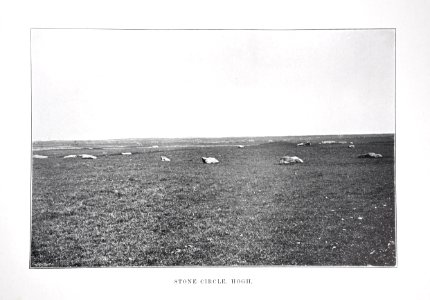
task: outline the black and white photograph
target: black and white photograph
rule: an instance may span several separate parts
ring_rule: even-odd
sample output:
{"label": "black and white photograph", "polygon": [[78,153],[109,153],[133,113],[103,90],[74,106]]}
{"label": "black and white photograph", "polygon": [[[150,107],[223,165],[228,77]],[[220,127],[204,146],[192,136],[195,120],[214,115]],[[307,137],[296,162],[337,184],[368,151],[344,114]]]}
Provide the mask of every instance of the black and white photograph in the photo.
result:
{"label": "black and white photograph", "polygon": [[32,136],[31,268],[188,266],[396,266],[395,128],[395,29],[284,30],[139,30],[91,29],[36,29],[31,29]]}
{"label": "black and white photograph", "polygon": [[430,203],[428,199],[430,84],[430,2],[418,0],[236,1],[216,1],[76,0],[72,2],[49,0],[0,1],[0,123],[1,131],[0,180],[0,298],[25,300],[128,299],[307,299],[354,300],[393,299],[430,300],[429,219]]}

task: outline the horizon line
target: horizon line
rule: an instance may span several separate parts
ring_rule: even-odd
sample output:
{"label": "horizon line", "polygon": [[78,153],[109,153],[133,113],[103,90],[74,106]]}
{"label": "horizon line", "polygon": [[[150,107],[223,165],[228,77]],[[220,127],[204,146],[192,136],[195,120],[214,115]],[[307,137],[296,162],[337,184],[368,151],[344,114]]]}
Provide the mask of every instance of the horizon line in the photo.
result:
{"label": "horizon line", "polygon": [[304,137],[327,136],[339,136],[374,135],[395,135],[395,132],[386,132],[382,133],[361,133],[327,134],[314,134],[292,135],[258,135],[252,136],[248,135],[240,136],[216,136],[212,137],[204,136],[195,136],[173,137],[145,137],[121,138],[91,139],[59,139],[37,140],[32,140],[32,143],[43,142],[77,142],[100,141],[106,141],[129,140],[146,140],[157,139],[161,140],[170,139],[211,139],[234,138],[269,138],[292,137]]}

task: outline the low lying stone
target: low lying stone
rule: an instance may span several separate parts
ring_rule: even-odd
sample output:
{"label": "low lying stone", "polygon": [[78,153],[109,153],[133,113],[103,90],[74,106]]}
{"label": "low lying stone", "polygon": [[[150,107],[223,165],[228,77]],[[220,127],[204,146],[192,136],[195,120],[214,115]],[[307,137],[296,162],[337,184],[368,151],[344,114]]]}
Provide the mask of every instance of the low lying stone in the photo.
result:
{"label": "low lying stone", "polygon": [[208,164],[215,164],[220,162],[216,159],[217,158],[212,157],[202,157],[202,159],[203,163]]}
{"label": "low lying stone", "polygon": [[380,154],[377,154],[373,152],[369,152],[369,153],[362,154],[357,157],[360,158],[381,158],[384,157]]}
{"label": "low lying stone", "polygon": [[302,163],[303,163],[303,160],[296,156],[285,156],[281,158],[279,164],[283,165],[284,164]]}
{"label": "low lying stone", "polygon": [[97,159],[97,157],[92,155],[85,154],[82,154],[78,156],[81,157],[83,159]]}

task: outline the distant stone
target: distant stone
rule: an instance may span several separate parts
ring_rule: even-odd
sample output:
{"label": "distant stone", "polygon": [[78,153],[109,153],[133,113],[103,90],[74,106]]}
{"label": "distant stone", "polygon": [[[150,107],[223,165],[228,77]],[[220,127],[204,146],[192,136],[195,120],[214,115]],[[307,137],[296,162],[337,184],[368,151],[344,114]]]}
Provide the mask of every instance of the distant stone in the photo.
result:
{"label": "distant stone", "polygon": [[348,145],[348,148],[355,148],[355,145],[351,144],[352,145]]}
{"label": "distant stone", "polygon": [[296,145],[299,146],[311,146],[311,142],[307,141],[309,142],[302,142]]}
{"label": "distant stone", "polygon": [[244,148],[244,146],[242,145],[238,145],[237,148]]}
{"label": "distant stone", "polygon": [[76,155],[67,155],[62,158],[75,158],[78,156]]}
{"label": "distant stone", "polygon": [[217,158],[210,157],[202,157],[202,159],[203,163],[208,164],[215,164],[220,162],[216,159]]}
{"label": "distant stone", "polygon": [[357,157],[360,158],[381,158],[384,157],[380,154],[377,154],[373,152],[369,152],[369,153],[362,154]]}
{"label": "distant stone", "polygon": [[40,155],[33,155],[33,158],[40,159],[44,159],[48,158],[48,156]]}
{"label": "distant stone", "polygon": [[302,163],[303,163],[303,160],[296,156],[285,156],[281,158],[279,164],[283,165],[284,164]]}
{"label": "distant stone", "polygon": [[85,154],[82,154],[78,156],[81,157],[83,159],[97,159],[97,157],[92,155]]}
{"label": "distant stone", "polygon": [[348,142],[346,141],[340,141],[328,140],[326,141],[322,141],[321,144],[345,144]]}

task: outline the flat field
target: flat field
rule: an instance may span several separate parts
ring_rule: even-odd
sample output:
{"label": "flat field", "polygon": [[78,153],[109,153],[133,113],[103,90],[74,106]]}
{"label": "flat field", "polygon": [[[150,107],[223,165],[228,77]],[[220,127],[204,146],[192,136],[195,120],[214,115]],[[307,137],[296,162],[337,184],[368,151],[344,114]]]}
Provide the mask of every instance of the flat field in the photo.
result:
{"label": "flat field", "polygon": [[[33,154],[47,155],[48,159],[33,159],[32,172],[32,190],[31,267],[158,266],[214,266],[299,265],[334,266],[396,266],[394,159],[394,135],[389,135],[349,136],[274,137],[255,138],[132,140],[69,142],[33,142]],[[286,155],[296,155],[304,160],[304,164],[278,165],[279,158]],[[96,154],[97,160],[85,160],[78,158],[63,159],[66,154]],[[356,156],[366,152],[375,152],[383,155],[382,159],[361,159]],[[214,156],[221,162],[215,165],[202,164],[201,156]],[[348,144],[317,144],[324,140],[348,141]],[[311,147],[296,147],[297,142],[312,141]],[[160,155],[168,156],[172,162],[161,162]],[[120,152],[132,152],[132,156],[122,156]],[[350,141],[354,142],[355,149],[347,148]],[[235,147],[239,144],[246,145],[242,149]]]}

